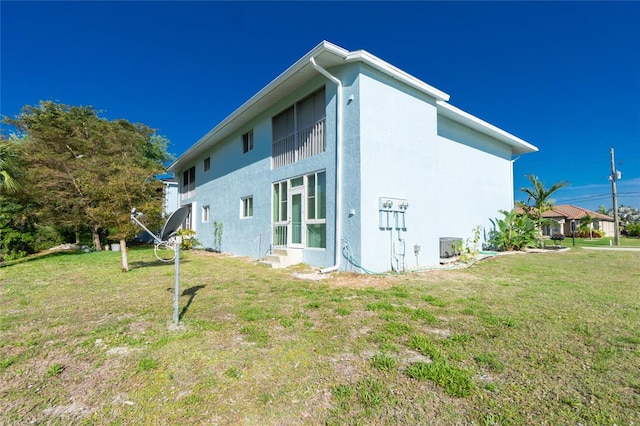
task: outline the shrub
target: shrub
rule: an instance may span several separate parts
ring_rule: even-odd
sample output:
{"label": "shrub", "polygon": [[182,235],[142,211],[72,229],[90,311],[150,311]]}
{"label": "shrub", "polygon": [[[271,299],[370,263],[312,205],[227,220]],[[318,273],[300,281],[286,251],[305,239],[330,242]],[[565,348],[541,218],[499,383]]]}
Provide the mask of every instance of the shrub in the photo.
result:
{"label": "shrub", "polygon": [[575,237],[580,238],[601,238],[604,236],[604,232],[599,230],[594,229],[590,230],[589,229],[588,227],[580,227],[576,232]]}
{"label": "shrub", "polygon": [[628,234],[628,236],[633,237],[640,237],[640,223],[635,223],[637,224],[629,224],[626,226],[626,230]]}
{"label": "shrub", "polygon": [[495,228],[489,232],[489,243],[492,248],[501,251],[507,251],[520,250],[526,247],[535,246],[539,234],[534,221],[525,214],[519,214],[515,209],[509,212],[505,211],[499,211],[504,215],[504,219],[499,219],[491,220]]}
{"label": "shrub", "polygon": [[214,221],[213,223],[214,245],[214,251],[220,253],[221,253],[221,245],[223,229],[223,223],[220,221]]}
{"label": "shrub", "polygon": [[563,234],[559,233],[554,233],[554,234],[550,236],[550,240],[551,240],[557,243],[559,240],[560,242],[562,241],[566,238],[565,237]]}
{"label": "shrub", "polygon": [[200,242],[195,238],[196,232],[191,229],[180,229],[177,234],[182,237],[182,241],[180,246],[181,250],[191,250],[200,245]]}

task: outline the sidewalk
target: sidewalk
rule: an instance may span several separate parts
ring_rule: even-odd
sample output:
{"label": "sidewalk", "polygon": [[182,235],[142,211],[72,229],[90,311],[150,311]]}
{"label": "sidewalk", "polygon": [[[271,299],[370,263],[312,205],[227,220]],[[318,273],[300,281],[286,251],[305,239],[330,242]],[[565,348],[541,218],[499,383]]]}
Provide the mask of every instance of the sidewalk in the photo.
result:
{"label": "sidewalk", "polygon": [[590,250],[603,250],[624,251],[639,251],[640,253],[640,248],[636,247],[619,247],[611,246],[607,247],[605,246],[603,247],[582,247],[583,249]]}

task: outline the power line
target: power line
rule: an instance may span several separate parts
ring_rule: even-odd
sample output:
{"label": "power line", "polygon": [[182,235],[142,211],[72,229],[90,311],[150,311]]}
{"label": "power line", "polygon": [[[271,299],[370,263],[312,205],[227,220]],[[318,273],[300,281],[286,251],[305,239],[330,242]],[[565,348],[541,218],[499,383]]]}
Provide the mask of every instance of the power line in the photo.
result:
{"label": "power line", "polygon": [[[601,199],[611,197],[611,194],[597,194],[595,195],[588,195],[577,197],[572,198],[556,197],[564,202],[572,202],[587,201]],[[640,195],[640,192],[618,192],[617,195],[620,196],[633,196]]]}

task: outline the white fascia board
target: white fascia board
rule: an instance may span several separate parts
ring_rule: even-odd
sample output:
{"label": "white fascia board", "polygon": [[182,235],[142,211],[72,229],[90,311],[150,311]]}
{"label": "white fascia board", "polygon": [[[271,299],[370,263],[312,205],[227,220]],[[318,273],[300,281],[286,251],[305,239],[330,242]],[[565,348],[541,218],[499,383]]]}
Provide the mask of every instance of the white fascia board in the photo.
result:
{"label": "white fascia board", "polygon": [[539,151],[537,147],[495,126],[457,108],[446,102],[442,101],[437,101],[438,113],[444,116],[482,133],[492,137],[513,147],[515,155]]}
{"label": "white fascia board", "polygon": [[362,50],[351,52],[345,58],[347,62],[358,61],[365,63],[397,80],[398,80],[427,94],[435,98],[439,101],[448,101],[450,97],[448,94],[424,82],[366,51]]}
{"label": "white fascia board", "polygon": [[[304,77],[307,71],[313,75],[317,73],[310,64],[310,60],[313,56],[321,67],[327,68],[347,62],[362,62],[405,84],[433,97],[438,101],[449,101],[450,95],[437,89],[381,59],[363,50],[351,52],[327,41],[323,41],[288,68],[262,89],[202,137],[168,167],[169,171],[177,172],[181,167],[194,160],[208,148],[214,145],[244,124],[247,120],[252,118],[269,105],[269,95],[281,89],[284,95],[288,92],[285,86],[287,82],[299,73]],[[248,118],[242,118],[245,114],[255,108],[258,108]]]}

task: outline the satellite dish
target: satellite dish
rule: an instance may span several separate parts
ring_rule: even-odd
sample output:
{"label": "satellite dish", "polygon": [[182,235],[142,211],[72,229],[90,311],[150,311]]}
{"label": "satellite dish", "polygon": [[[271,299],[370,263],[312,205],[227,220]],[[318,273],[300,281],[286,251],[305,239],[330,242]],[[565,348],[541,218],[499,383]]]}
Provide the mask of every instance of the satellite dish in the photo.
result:
{"label": "satellite dish", "polygon": [[[156,242],[154,252],[157,258],[162,261],[175,261],[175,280],[174,303],[174,324],[177,326],[179,322],[179,316],[178,312],[179,302],[179,292],[180,246],[181,238],[177,236],[176,241],[169,242],[169,239],[174,236],[182,225],[189,214],[190,210],[189,206],[183,206],[171,214],[164,226],[162,230],[159,238],[145,227],[136,217],[143,215],[134,208],[131,211],[130,218],[152,236]],[[165,259],[160,256],[157,252],[170,249],[172,253],[171,258]]]}
{"label": "satellite dish", "polygon": [[171,215],[165,224],[160,234],[160,241],[166,241],[170,238],[177,233],[178,230],[182,225],[189,214],[191,208],[187,206],[183,206],[171,214]]}

